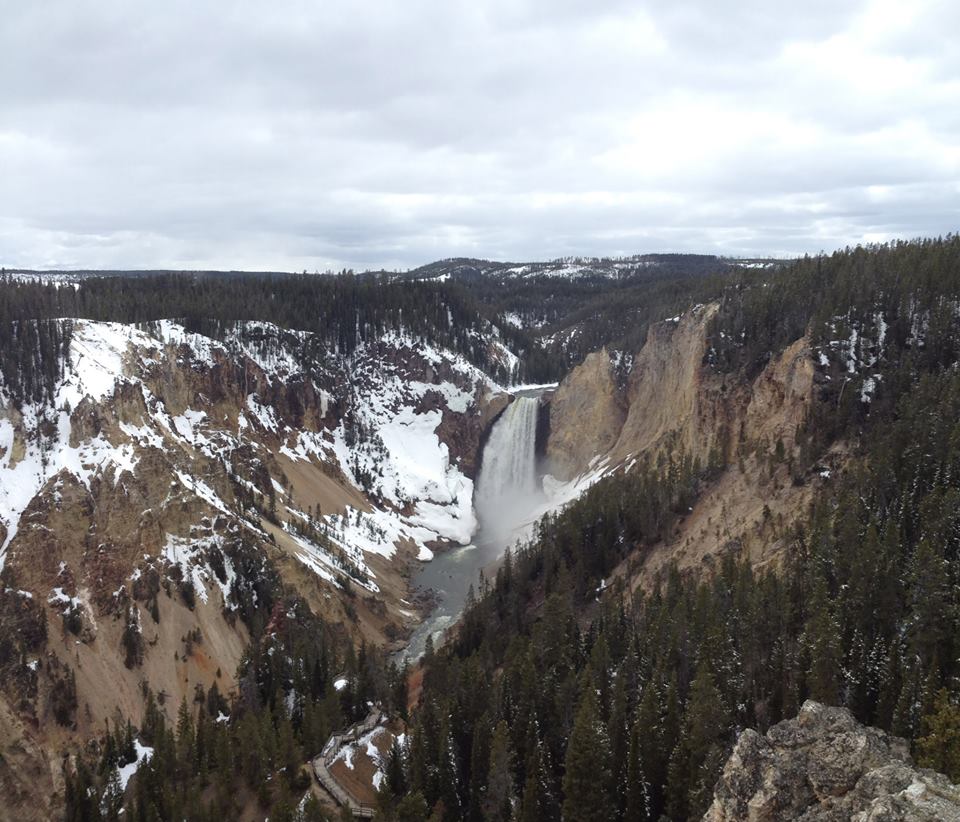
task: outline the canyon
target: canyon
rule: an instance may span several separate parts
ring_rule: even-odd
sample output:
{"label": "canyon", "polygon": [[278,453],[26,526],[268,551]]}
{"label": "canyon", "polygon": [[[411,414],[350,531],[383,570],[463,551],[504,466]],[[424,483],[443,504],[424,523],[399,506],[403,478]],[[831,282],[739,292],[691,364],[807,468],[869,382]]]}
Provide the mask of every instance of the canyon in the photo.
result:
{"label": "canyon", "polygon": [[[401,327],[370,333],[345,349],[316,333],[261,321],[230,321],[209,334],[184,321],[53,320],[66,344],[47,397],[15,401],[7,391],[0,401],[0,625],[4,633],[0,730],[5,741],[0,783],[11,818],[48,818],[60,812],[65,778],[84,746],[113,724],[147,722],[148,691],[172,726],[179,706],[212,691],[250,702],[237,672],[303,608],[322,619],[338,647],[412,666],[423,652],[458,635],[461,609],[487,593],[506,548],[522,551],[539,537],[541,517],[554,518],[602,481],[639,474],[696,477],[696,491],[679,512],[627,550],[596,590],[594,610],[660,590],[673,570],[686,580],[711,580],[731,558],[758,570],[781,568],[814,500],[844,472],[852,446],[840,436],[818,451],[809,447],[811,417],[836,375],[868,373],[885,338],[882,320],[825,344],[806,331],[746,369],[723,366],[731,334],[721,301],[692,304],[674,316],[649,323],[638,346],[601,345],[570,366],[557,384],[523,386],[518,341],[492,323],[455,348]],[[870,402],[866,380],[858,395]]]}

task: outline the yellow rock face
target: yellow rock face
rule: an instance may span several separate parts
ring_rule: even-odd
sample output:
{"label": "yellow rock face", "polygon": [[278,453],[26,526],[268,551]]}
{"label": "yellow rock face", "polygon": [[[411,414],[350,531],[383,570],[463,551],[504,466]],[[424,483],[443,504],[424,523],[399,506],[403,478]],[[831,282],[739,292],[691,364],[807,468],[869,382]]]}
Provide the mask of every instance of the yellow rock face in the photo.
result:
{"label": "yellow rock face", "polygon": [[618,390],[607,350],[602,350],[589,354],[582,364],[573,370],[558,388],[550,404],[550,434],[547,445],[548,471],[559,479],[568,480],[584,470],[595,455],[608,453],[617,441],[626,418],[625,399]]}

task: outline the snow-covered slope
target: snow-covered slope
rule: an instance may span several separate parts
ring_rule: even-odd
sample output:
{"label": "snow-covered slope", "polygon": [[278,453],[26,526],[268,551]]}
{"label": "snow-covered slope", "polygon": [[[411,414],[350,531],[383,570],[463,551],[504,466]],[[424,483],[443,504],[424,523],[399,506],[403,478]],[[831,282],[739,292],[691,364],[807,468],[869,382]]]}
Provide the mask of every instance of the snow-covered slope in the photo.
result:
{"label": "snow-covered slope", "polygon": [[[393,556],[399,543],[414,544],[421,559],[429,559],[434,540],[468,541],[474,530],[469,454],[452,454],[448,441],[459,426],[476,429],[484,408],[502,390],[464,359],[399,334],[359,348],[349,359],[314,352],[309,333],[283,330],[265,323],[245,323],[220,342],[188,331],[167,320],[142,327],[75,320],[68,358],[52,404],[16,407],[0,392],[0,563],[13,551],[25,532],[43,528],[42,519],[28,515],[41,497],[56,503],[63,482],[114,487],[137,481],[142,458],[149,453],[166,463],[170,477],[166,499],[150,500],[152,510],[169,508],[187,498],[208,516],[228,516],[254,540],[267,539],[264,516],[288,534],[296,556],[326,581],[335,582],[345,571],[363,586],[377,587],[366,555]],[[164,545],[203,540],[190,530],[198,523],[178,521],[164,535]],[[304,504],[294,486],[310,487],[311,480],[330,486],[322,503]],[[298,484],[285,475],[284,466],[297,463]],[[155,458],[145,470],[156,471]]]}
{"label": "snow-covered slope", "polygon": [[[90,478],[96,474],[135,469],[135,460],[130,443],[112,444],[100,434],[77,443],[71,435],[70,411],[84,399],[100,401],[112,394],[116,384],[123,374],[123,358],[131,345],[147,346],[149,338],[132,328],[109,323],[83,323],[76,324],[66,374],[56,391],[54,404],[49,407],[28,405],[17,411],[0,392],[0,523],[7,531],[0,547],[0,569],[7,548],[17,532],[21,515],[32,500],[52,478],[65,470],[89,487]],[[39,434],[44,425],[52,426],[53,434],[45,436]]]}

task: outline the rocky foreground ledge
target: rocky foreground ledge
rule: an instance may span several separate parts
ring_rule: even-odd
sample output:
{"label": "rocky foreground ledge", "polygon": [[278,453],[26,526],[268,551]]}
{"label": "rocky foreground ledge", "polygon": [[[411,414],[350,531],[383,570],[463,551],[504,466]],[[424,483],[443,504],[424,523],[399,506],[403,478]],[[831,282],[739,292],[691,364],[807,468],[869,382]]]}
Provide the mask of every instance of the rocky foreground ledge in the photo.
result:
{"label": "rocky foreground ledge", "polygon": [[781,820],[801,820],[805,822],[890,822],[901,819],[913,822],[941,822],[960,819],[960,786],[952,784],[941,774],[914,766],[905,740],[859,724],[848,710],[806,701],[796,719],[780,722],[763,735],[748,729],[741,734],[716,787],[713,803],[703,818],[705,822],[773,822]]}

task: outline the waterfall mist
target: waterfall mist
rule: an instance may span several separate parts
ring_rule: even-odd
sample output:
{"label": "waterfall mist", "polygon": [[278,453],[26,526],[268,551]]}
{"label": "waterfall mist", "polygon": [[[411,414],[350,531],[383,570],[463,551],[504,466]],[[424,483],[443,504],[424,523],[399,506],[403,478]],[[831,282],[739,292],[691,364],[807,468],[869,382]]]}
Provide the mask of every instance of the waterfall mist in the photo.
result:
{"label": "waterfall mist", "polygon": [[536,440],[539,400],[535,397],[517,397],[507,408],[494,425],[484,449],[475,496],[475,506],[480,523],[484,531],[506,541],[510,539],[512,531],[524,522],[543,497],[536,470]]}

